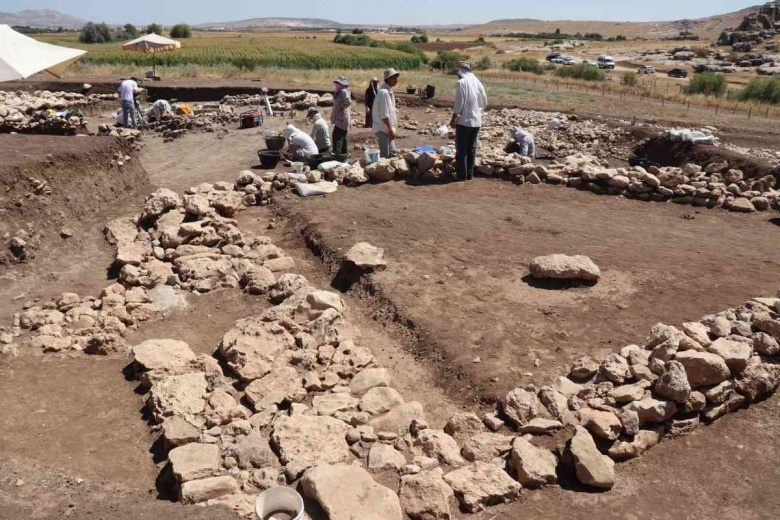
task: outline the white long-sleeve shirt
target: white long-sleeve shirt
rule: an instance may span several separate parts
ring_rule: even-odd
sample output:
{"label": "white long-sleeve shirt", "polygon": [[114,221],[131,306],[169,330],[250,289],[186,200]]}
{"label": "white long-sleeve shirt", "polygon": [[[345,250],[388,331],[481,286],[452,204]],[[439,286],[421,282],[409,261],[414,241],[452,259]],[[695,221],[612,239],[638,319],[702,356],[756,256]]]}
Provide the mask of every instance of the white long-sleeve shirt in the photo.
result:
{"label": "white long-sleeve shirt", "polygon": [[314,122],[310,136],[314,141],[319,150],[327,150],[331,147],[331,142],[328,125],[324,118],[318,113],[314,118]]}
{"label": "white long-sleeve shirt", "polygon": [[487,107],[488,101],[486,93],[483,85],[473,74],[469,74],[458,81],[455,91],[455,103],[453,113],[458,116],[457,124],[462,126],[475,128],[482,126],[482,117],[484,109]]}
{"label": "white long-sleeve shirt", "polygon": [[308,155],[317,155],[319,151],[313,139],[307,134],[300,130],[296,130],[289,139],[291,147],[294,152],[301,151]]}
{"label": "white long-sleeve shirt", "polygon": [[377,93],[372,110],[373,123],[372,128],[374,133],[382,132],[387,134],[388,130],[384,120],[388,119],[393,129],[397,129],[397,114],[394,94],[391,87],[385,82]]}

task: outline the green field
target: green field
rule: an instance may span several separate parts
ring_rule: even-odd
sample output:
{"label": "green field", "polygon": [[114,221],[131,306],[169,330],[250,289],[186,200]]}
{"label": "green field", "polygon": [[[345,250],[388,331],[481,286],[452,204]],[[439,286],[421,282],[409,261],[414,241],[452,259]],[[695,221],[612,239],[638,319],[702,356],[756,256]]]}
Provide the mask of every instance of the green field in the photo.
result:
{"label": "green field", "polygon": [[[282,34],[256,33],[241,34],[233,33],[196,33],[196,37],[182,40],[182,49],[174,51],[156,54],[157,64],[163,66],[202,66],[207,67],[232,66],[242,70],[271,67],[303,69],[361,69],[394,67],[401,70],[412,70],[420,67],[421,61],[418,56],[389,49],[347,46],[333,43],[331,34],[296,36],[291,33]],[[88,54],[79,60],[84,64],[148,67],[152,65],[152,56],[136,52],[124,51],[120,43],[98,44],[80,44],[75,36],[42,35],[39,39],[48,43],[87,50]]]}

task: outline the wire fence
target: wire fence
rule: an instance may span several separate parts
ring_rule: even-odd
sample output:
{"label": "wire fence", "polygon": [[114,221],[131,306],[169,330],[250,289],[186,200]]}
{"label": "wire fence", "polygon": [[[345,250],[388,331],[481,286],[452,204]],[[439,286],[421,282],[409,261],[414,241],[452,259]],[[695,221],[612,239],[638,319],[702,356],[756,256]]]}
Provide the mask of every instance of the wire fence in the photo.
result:
{"label": "wire fence", "polygon": [[692,107],[706,110],[716,115],[722,113],[741,114],[748,118],[780,118],[780,107],[756,102],[745,102],[701,95],[685,95],[684,85],[665,82],[659,82],[658,78],[646,78],[638,77],[635,85],[623,85],[621,73],[608,73],[606,82],[593,82],[548,76],[541,76],[530,73],[507,71],[484,71],[479,74],[481,78],[519,86],[526,89],[576,93],[620,100],[630,98],[643,102],[654,102],[664,107],[669,104],[689,113]]}

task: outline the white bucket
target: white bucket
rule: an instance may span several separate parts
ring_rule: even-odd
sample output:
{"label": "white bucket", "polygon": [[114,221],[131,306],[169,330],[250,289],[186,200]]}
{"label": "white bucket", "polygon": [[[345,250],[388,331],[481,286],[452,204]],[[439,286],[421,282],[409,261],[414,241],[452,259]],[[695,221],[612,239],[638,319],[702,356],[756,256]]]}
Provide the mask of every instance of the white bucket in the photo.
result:
{"label": "white bucket", "polygon": [[291,520],[303,520],[304,516],[304,505],[302,497],[296,491],[289,487],[279,486],[267,490],[260,494],[256,501],[255,508],[256,516],[258,520],[264,520],[274,513],[288,513],[296,516],[291,516]]}
{"label": "white bucket", "polygon": [[367,164],[372,164],[378,162],[380,158],[381,153],[379,149],[368,149],[365,153],[366,160]]}
{"label": "white bucket", "polygon": [[300,174],[305,173],[304,168],[305,166],[303,162],[292,162],[291,164],[292,172],[298,174]]}

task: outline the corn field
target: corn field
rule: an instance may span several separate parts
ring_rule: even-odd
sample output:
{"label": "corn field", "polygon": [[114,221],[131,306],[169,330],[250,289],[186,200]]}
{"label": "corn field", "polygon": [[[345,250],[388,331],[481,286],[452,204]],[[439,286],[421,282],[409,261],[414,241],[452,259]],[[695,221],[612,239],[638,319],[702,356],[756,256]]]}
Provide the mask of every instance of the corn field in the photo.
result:
{"label": "corn field", "polygon": [[[180,50],[156,54],[156,61],[159,66],[172,66],[191,65],[209,67],[229,65],[242,70],[251,70],[270,67],[304,69],[360,69],[393,67],[402,70],[412,70],[420,67],[421,62],[418,56],[393,50],[377,48],[345,46],[333,43],[327,33],[315,38],[260,34],[243,36],[215,35],[200,35],[190,39],[184,39]],[[39,39],[53,44],[83,49],[89,52],[78,61],[85,64],[132,66],[152,66],[152,55],[122,50],[121,43],[97,44],[81,44],[73,40],[48,36]]]}

